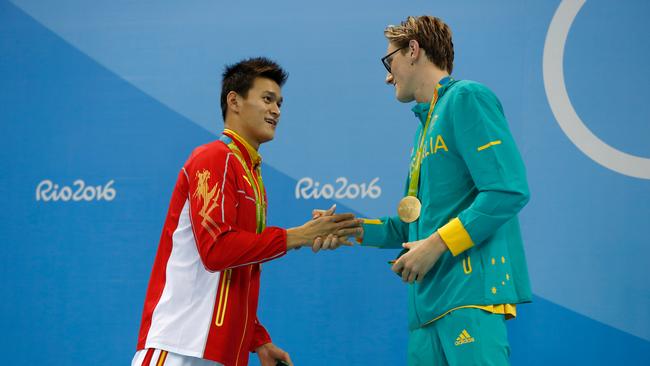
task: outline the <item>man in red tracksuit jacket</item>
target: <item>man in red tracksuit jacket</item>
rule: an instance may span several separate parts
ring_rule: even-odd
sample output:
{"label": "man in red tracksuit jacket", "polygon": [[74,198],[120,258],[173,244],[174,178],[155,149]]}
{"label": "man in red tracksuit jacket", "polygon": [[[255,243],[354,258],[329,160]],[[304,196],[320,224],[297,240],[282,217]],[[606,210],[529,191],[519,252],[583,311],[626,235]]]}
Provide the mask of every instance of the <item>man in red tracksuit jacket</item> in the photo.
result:
{"label": "man in red tracksuit jacket", "polygon": [[279,121],[282,100],[281,87],[288,77],[278,64],[264,58],[252,58],[227,67],[223,75],[221,105],[226,128],[218,140],[196,148],[180,171],[162,233],[146,296],[137,350],[131,366],[158,366],[203,365],[246,366],[249,352],[256,352],[263,366],[274,365],[279,360],[292,364],[288,354],[273,344],[269,335],[258,319],[257,312],[260,281],[260,264],[284,255],[290,249],[321,242],[321,238],[348,243],[344,237],[357,234],[361,223],[350,214],[326,216],[311,220],[299,227],[286,230],[278,227],[266,227],[267,201],[260,170],[261,160],[258,150],[260,144],[272,140]]}

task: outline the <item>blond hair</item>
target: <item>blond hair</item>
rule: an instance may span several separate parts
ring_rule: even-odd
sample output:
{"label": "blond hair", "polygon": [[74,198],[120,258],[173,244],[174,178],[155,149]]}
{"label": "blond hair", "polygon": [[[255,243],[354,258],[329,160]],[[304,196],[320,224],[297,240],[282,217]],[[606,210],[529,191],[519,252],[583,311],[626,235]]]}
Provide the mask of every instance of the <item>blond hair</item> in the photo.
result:
{"label": "blond hair", "polygon": [[439,18],[425,15],[417,17],[410,16],[399,25],[389,25],[384,31],[385,37],[392,43],[399,48],[407,47],[411,40],[416,40],[421,48],[425,50],[428,59],[441,70],[446,70],[450,75],[453,69],[454,51],[453,46],[451,29]]}

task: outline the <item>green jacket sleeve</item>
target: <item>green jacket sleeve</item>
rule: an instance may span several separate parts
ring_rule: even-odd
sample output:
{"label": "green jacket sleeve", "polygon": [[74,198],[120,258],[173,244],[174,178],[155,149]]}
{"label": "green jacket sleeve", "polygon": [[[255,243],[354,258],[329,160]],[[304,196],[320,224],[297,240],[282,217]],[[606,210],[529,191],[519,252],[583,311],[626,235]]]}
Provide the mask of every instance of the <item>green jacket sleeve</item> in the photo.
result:
{"label": "green jacket sleeve", "polygon": [[364,232],[362,246],[372,246],[389,249],[401,248],[401,244],[408,241],[408,224],[403,222],[396,216],[392,217],[383,217],[377,220],[365,219],[363,225]]}
{"label": "green jacket sleeve", "polygon": [[464,161],[478,191],[477,195],[472,204],[446,225],[440,228],[438,232],[449,248],[453,255],[457,255],[475,245],[479,245],[490,236],[502,225],[516,215],[529,200],[529,194],[524,165],[509,129],[499,101],[493,93],[484,87],[462,89],[455,97],[454,104],[455,113],[453,126],[455,143],[459,153]]}

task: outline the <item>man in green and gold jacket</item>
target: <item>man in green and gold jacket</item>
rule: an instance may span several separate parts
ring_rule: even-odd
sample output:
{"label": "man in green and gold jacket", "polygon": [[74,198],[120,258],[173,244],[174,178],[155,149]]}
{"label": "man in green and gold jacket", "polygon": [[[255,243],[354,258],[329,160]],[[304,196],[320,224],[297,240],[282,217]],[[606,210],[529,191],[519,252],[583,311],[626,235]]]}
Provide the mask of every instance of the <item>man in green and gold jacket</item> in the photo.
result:
{"label": "man in green and gold jacket", "polygon": [[409,337],[408,365],[509,365],[509,349],[505,320],[516,316],[516,304],[532,301],[522,240],[517,215],[529,199],[525,168],[508,126],[500,102],[490,90],[477,82],[454,80],[450,77],[454,54],[450,28],[439,19],[431,16],[408,17],[399,26],[390,26],[384,31],[388,41],[387,54],[382,60],[388,71],[386,82],[394,86],[397,99],[401,102],[417,101],[412,110],[420,121],[415,137],[405,195],[418,206],[400,205],[400,215],[365,221],[360,239],[363,246],[406,249],[390,268],[408,282]]}

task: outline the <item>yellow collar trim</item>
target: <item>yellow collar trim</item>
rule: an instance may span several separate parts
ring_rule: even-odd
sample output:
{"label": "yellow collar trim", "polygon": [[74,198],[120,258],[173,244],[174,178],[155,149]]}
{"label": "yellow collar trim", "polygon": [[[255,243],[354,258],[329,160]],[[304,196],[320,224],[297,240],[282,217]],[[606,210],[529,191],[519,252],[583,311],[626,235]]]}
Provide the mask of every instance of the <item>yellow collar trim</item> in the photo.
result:
{"label": "yellow collar trim", "polygon": [[228,129],[223,130],[226,131],[232,135],[237,141],[245,147],[249,155],[254,166],[260,164],[262,159],[260,154],[243,138],[236,132],[234,130]]}

